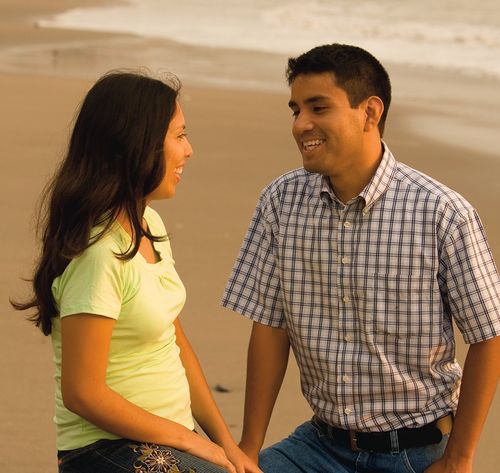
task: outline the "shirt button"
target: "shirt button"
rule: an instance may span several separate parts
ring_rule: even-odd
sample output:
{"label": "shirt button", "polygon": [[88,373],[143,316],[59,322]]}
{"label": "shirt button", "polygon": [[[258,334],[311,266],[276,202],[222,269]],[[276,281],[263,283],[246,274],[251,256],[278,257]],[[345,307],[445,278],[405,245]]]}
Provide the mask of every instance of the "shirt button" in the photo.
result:
{"label": "shirt button", "polygon": [[346,334],[344,337],[344,339],[347,343],[348,342],[352,341],[352,336],[350,334]]}
{"label": "shirt button", "polygon": [[345,222],[343,223],[345,224],[343,224],[345,228],[351,228],[352,226],[351,222],[347,221]]}
{"label": "shirt button", "polygon": [[345,408],[344,411],[344,413],[348,415],[352,413],[352,409],[350,408]]}
{"label": "shirt button", "polygon": [[342,299],[342,300],[344,303],[348,303],[350,302],[350,298],[348,296],[344,296]]}
{"label": "shirt button", "polygon": [[350,381],[350,377],[347,375],[343,375],[342,377],[342,381],[346,383]]}
{"label": "shirt button", "polygon": [[344,264],[348,264],[350,262],[350,258],[345,256],[341,258],[341,262]]}

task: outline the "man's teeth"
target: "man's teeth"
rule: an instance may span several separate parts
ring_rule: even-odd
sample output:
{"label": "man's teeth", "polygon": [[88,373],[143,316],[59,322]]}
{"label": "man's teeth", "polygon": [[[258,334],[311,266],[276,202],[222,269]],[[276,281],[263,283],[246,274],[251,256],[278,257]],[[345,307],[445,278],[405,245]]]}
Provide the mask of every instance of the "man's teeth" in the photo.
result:
{"label": "man's teeth", "polygon": [[303,147],[305,150],[309,150],[315,147],[320,145],[324,140],[317,139],[315,140],[304,141],[303,143]]}

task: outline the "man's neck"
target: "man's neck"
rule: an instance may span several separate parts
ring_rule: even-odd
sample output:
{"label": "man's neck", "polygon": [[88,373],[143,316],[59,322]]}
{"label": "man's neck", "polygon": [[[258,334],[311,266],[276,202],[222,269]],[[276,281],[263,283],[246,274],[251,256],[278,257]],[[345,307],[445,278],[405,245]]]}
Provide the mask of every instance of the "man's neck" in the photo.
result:
{"label": "man's neck", "polygon": [[364,158],[354,162],[351,167],[334,176],[329,176],[330,183],[335,194],[338,199],[345,204],[355,197],[359,195],[368,184],[376,172],[379,165],[382,159],[383,152],[382,143],[377,147],[373,147],[373,152],[369,154]]}

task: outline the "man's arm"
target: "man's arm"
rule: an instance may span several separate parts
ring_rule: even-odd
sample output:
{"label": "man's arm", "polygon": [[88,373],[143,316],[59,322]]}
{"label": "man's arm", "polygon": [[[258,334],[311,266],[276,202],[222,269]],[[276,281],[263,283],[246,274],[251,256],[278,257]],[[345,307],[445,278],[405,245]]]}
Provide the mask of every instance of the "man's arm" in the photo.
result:
{"label": "man's arm", "polygon": [[500,374],[500,336],[488,340],[473,344],[469,348],[465,363],[457,411],[453,428],[449,441],[442,459],[432,465],[425,473],[472,473],[473,458],[488,411],[495,392]]}
{"label": "man's arm", "polygon": [[267,326],[259,323],[254,323],[249,344],[247,363],[247,374],[243,431],[240,446],[245,453],[257,463],[259,452],[262,446],[269,423],[274,405],[283,381],[288,362],[290,345],[286,330]]}

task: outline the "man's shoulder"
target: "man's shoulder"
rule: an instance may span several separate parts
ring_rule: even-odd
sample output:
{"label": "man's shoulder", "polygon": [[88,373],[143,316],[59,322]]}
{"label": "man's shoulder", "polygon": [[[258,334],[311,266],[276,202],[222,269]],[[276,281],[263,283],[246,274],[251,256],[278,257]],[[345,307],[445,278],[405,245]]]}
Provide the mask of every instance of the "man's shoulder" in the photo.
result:
{"label": "man's shoulder", "polygon": [[404,188],[415,195],[419,200],[424,200],[439,207],[446,208],[464,216],[468,214],[473,210],[473,206],[461,195],[441,182],[420,171],[413,168],[403,163],[397,162],[397,171],[395,175],[396,181],[400,187]]}
{"label": "man's shoulder", "polygon": [[275,179],[262,190],[262,195],[272,197],[283,194],[285,192],[302,193],[304,188],[306,188],[312,184],[316,184],[321,177],[319,174],[311,173],[301,167],[287,172]]}

